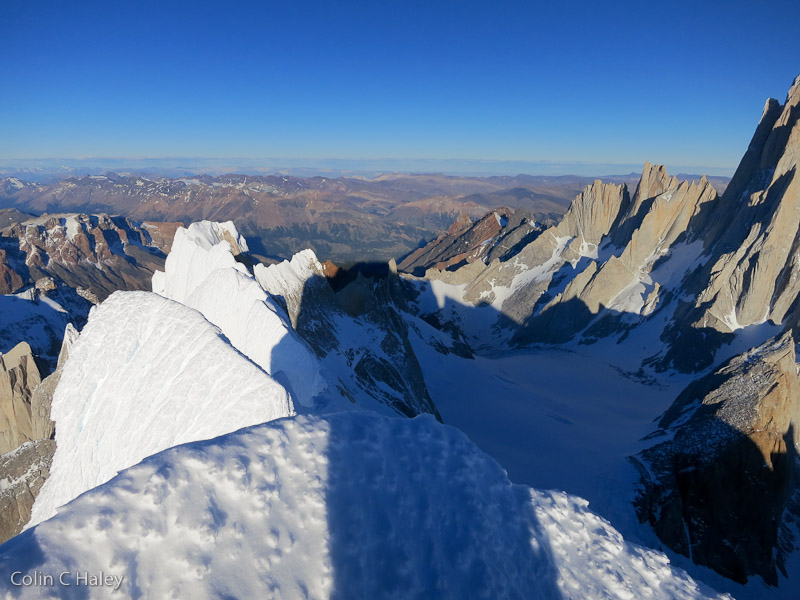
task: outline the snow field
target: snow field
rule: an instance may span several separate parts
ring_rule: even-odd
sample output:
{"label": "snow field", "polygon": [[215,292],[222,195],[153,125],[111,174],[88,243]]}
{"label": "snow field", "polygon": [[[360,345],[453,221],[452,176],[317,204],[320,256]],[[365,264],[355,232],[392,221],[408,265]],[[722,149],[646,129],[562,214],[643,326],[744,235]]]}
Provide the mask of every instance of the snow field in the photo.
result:
{"label": "snow field", "polygon": [[[8,585],[10,572],[32,569],[54,574],[79,568],[124,576],[120,597],[355,598],[702,598],[714,593],[695,584],[686,574],[671,567],[663,555],[627,544],[607,522],[586,510],[586,502],[559,492],[540,492],[511,484],[498,464],[477,449],[463,434],[426,416],[409,420],[383,417],[369,412],[349,412],[320,417],[297,416],[249,428],[214,439],[168,449],[121,473],[114,480],[74,500],[55,517],[0,547],[0,590]],[[42,590],[30,588],[13,589],[21,598],[36,597]]]}

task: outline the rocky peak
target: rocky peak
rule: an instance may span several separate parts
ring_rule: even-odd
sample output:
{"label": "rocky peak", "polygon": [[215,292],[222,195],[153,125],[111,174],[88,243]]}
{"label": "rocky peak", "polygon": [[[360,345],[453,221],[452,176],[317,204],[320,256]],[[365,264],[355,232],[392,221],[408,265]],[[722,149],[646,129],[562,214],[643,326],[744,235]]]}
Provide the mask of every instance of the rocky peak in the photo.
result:
{"label": "rocky peak", "polygon": [[630,200],[626,184],[615,185],[596,180],[574,199],[563,219],[557,227],[558,233],[595,245],[599,244],[602,238],[609,233],[622,212],[628,208]]}
{"label": "rocky peak", "polygon": [[463,232],[468,229],[472,226],[472,221],[469,216],[462,212],[449,228],[446,235],[455,235]]}
{"label": "rocky peak", "polygon": [[706,284],[698,296],[695,326],[710,327],[725,332],[769,320],[791,326],[798,324],[795,306],[800,290],[800,183],[797,176],[800,146],[800,88],[796,80],[783,106],[771,99],[767,102],[761,121],[731,183],[713,213],[713,221],[717,224],[706,243],[712,245],[710,269],[705,276]]}
{"label": "rocky peak", "polygon": [[539,231],[534,219],[526,210],[515,211],[505,207],[500,207],[491,211],[474,223],[463,213],[444,234],[405,257],[398,265],[399,271],[421,276],[429,269],[444,270],[454,270],[463,265],[484,260],[512,247],[527,235]]}
{"label": "rocky peak", "polygon": [[627,208],[622,214],[613,232],[612,239],[617,246],[624,246],[630,239],[633,233],[641,224],[655,198],[679,187],[681,182],[674,176],[670,177],[664,165],[651,164],[650,162],[645,162],[640,179],[632,199]]}

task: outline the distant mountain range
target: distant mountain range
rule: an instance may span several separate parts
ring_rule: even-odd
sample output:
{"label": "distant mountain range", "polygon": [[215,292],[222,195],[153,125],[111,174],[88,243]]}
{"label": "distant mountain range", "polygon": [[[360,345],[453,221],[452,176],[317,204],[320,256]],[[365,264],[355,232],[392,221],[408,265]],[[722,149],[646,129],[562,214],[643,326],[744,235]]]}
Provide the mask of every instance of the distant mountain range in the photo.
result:
{"label": "distant mountain range", "polygon": [[[173,179],[111,174],[70,177],[50,184],[38,184],[12,177],[0,180],[0,206],[36,214],[77,212],[118,214],[139,221],[161,221],[234,220],[250,241],[252,253],[262,257],[288,257],[305,248],[312,248],[320,258],[338,262],[381,261],[407,254],[434,237],[461,214],[476,219],[497,206],[527,210],[540,222],[551,225],[563,214],[573,197],[594,180],[590,178],[569,176],[457,177],[438,175],[384,175],[372,179],[314,177],[227,175]],[[635,183],[635,175],[611,178],[619,182]],[[714,183],[723,189],[728,179],[718,177]]]}

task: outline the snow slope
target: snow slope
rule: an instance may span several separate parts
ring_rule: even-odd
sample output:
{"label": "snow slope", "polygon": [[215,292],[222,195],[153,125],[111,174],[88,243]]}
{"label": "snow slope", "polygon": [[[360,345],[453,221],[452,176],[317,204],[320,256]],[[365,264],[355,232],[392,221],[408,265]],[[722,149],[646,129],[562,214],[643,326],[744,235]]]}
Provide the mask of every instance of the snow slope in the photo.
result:
{"label": "snow slope", "polygon": [[199,312],[149,292],[117,292],[92,310],[87,324],[71,348],[53,399],[51,416],[56,424],[57,448],[50,475],[34,505],[31,525],[53,516],[59,506],[113,477],[118,471],[134,465],[146,457],[177,444],[214,437],[244,427],[293,414],[293,406],[284,388],[248,359],[237,352]]}
{"label": "snow slope", "polygon": [[[299,416],[251,428],[208,441],[177,447],[150,458],[71,503],[58,516],[0,546],[0,591],[11,592],[10,577],[13,572],[66,575],[69,582],[77,570],[122,577],[119,597],[178,598],[538,598],[698,598],[716,595],[673,567],[663,554],[628,544],[607,522],[586,510],[586,502],[559,492],[541,492],[510,484],[503,470],[461,433],[426,416],[411,420],[387,418],[371,413],[347,412],[320,418]],[[21,598],[86,592],[105,597],[111,589],[44,587],[13,588]]]}
{"label": "snow slope", "polygon": [[[642,359],[656,349],[652,341],[664,327],[657,319],[633,331],[623,346],[610,338],[589,346],[573,342],[558,348],[539,346],[469,359],[437,352],[428,340],[439,331],[411,316],[413,346],[422,366],[428,388],[445,422],[465,432],[476,445],[505,467],[512,481],[538,488],[553,488],[587,499],[591,511],[608,520],[627,540],[654,548],[664,548],[649,525],[640,525],[633,506],[639,475],[627,459],[653,443],[644,438],[653,432],[659,418],[679,393],[698,376],[670,373],[637,372]],[[757,576],[743,586],[666,549],[672,563],[688,571],[694,579],[743,599],[793,600],[800,597],[800,568],[800,551],[791,555],[788,579],[781,578],[778,588],[768,586]],[[776,335],[780,329],[765,324],[739,331],[735,343],[720,350],[717,361],[762,342],[765,336]]]}
{"label": "snow slope", "polygon": [[308,347],[295,333],[283,311],[251,275],[245,265],[237,261],[234,256],[247,251],[246,241],[239,234],[232,222],[218,223],[203,221],[177,230],[170,253],[166,260],[164,272],[156,272],[153,276],[153,291],[199,311],[210,321],[219,327],[235,347],[287,387],[295,400],[303,405],[312,405],[311,398],[325,388],[316,358]]}

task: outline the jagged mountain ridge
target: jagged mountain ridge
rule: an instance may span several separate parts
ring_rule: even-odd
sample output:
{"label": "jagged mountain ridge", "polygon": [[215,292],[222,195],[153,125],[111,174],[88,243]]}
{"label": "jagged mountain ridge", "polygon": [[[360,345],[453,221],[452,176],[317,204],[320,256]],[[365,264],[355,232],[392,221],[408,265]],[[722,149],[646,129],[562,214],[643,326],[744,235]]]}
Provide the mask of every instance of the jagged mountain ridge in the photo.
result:
{"label": "jagged mountain ridge", "polygon": [[[488,261],[483,257],[456,269],[429,268],[425,276],[434,294],[446,299],[426,320],[443,328],[458,329],[479,353],[501,352],[508,341],[522,348],[532,344],[564,345],[577,351],[584,345],[599,344],[599,356],[626,355],[625,363],[639,362],[631,376],[645,379],[660,372],[699,372],[704,375],[681,392],[639,455],[641,493],[636,503],[639,515],[669,547],[740,582],[756,574],[776,586],[787,554],[796,551],[796,541],[787,541],[796,513],[798,426],[800,422],[800,382],[794,349],[800,295],[797,260],[800,231],[800,190],[794,180],[800,154],[800,77],[792,84],[784,104],[769,99],[750,145],[730,185],[720,197],[705,178],[690,182],[670,177],[663,167],[647,163],[633,197],[626,187],[597,182],[574,200],[563,219],[513,255]],[[484,314],[494,325],[475,332],[461,302]],[[441,247],[459,246],[446,235],[436,242]],[[454,226],[451,239],[464,234]]]}
{"label": "jagged mountain ridge", "polygon": [[39,217],[24,216],[24,220],[17,220],[0,231],[0,293],[11,294],[45,277],[49,277],[70,287],[81,290],[95,302],[104,299],[117,289],[144,289],[154,271],[162,266],[177,224],[167,223],[145,223],[140,225],[128,219],[104,214],[52,214]]}
{"label": "jagged mountain ridge", "polygon": [[[36,554],[40,570],[60,569],[67,554],[110,572],[126,565],[118,584],[126,595],[175,589],[161,567],[177,557],[192,564],[203,546],[202,570],[180,590],[190,596],[224,588],[238,595],[315,590],[321,597],[336,595],[337,586],[357,581],[379,594],[392,579],[409,594],[435,588],[442,597],[462,597],[468,589],[490,597],[576,597],[576,593],[637,595],[657,580],[661,596],[714,597],[715,593],[671,566],[663,555],[628,544],[609,524],[591,513],[579,498],[509,485],[503,470],[459,433],[428,418],[409,421],[347,410],[323,417],[293,416],[292,397],[307,403],[303,411],[328,410],[331,406],[297,396],[300,385],[286,369],[293,366],[310,381],[314,378],[297,354],[302,345],[284,326],[279,306],[267,306],[280,295],[299,323],[307,301],[317,300],[340,338],[373,327],[382,332],[381,348],[400,366],[385,340],[400,341],[406,324],[400,313],[399,278],[377,284],[357,279],[335,292],[318,273],[323,268],[310,251],[287,263],[249,270],[245,243],[232,224],[201,223],[178,231],[164,272],[154,274],[154,289],[183,302],[146,292],[117,292],[94,308],[82,333],[66,345],[52,401],[57,443],[51,465],[27,454],[20,458],[45,481],[20,482],[33,492],[40,485],[28,530],[1,547],[2,567],[30,571],[29,557]],[[149,453],[277,417],[286,418],[214,440],[182,446],[134,465]],[[331,294],[308,297],[307,280],[338,294],[338,311],[330,311]],[[251,563],[256,578],[245,578],[223,565],[234,555],[238,566]],[[392,566],[400,555],[422,579],[408,579]],[[402,373],[384,379],[370,366],[371,385],[391,387]],[[316,344],[327,343],[312,326],[297,328]],[[376,541],[366,545],[351,532],[362,531]],[[215,311],[219,300],[233,309],[227,316]],[[438,541],[432,553],[426,550],[432,531]],[[259,281],[272,288],[274,295],[264,297]],[[240,550],[233,554],[218,551],[230,543]],[[408,523],[425,523],[425,537]],[[284,364],[285,389],[277,365]],[[87,545],[87,533],[101,536]],[[273,354],[287,351],[282,364]],[[377,289],[378,307],[369,302]],[[324,313],[310,311],[311,322]],[[399,322],[385,323],[390,312]]]}
{"label": "jagged mountain ridge", "polygon": [[[720,227],[720,207],[727,206],[702,177],[699,182],[682,182],[666,173],[664,168],[648,164],[632,197],[625,186],[609,186],[598,181],[576,199],[562,222],[520,245],[503,246],[491,244],[515,231],[491,212],[476,230],[464,221],[450,233],[467,241],[467,254],[461,246],[446,247],[434,259],[447,268],[465,260],[470,273],[488,271],[509,262],[513,269],[512,286],[497,286],[495,281],[484,279],[492,295],[481,292],[478,303],[491,311],[496,301],[501,308],[511,299],[524,311],[526,293],[533,318],[503,321],[514,342],[523,346],[531,341],[619,341],[620,350],[627,350],[626,335],[646,337],[653,346],[660,337],[668,339],[673,356],[689,340],[714,360],[720,337],[699,345],[691,333],[694,323],[674,320],[683,306],[690,304],[711,281],[703,273],[714,272],[716,261],[728,264],[731,256],[747,256],[749,263],[761,261],[760,251],[771,237],[778,240],[774,223],[794,188],[760,178],[762,189],[747,193],[749,205],[758,206],[759,221]],[[782,567],[779,554],[773,563],[762,557],[775,551],[779,536],[775,534],[786,509],[794,475],[791,449],[795,448],[797,372],[793,338],[788,334],[753,351],[735,358],[685,390],[669,413],[682,411],[680,422],[665,418],[660,425],[673,437],[669,448],[657,447],[646,457],[667,456],[662,462],[647,459],[653,469],[642,480],[650,495],[639,516],[651,520],[667,545],[742,582],[755,573],[771,584],[779,582],[775,573]],[[212,246],[226,256],[225,277],[201,273],[200,280],[210,279],[203,296],[216,289],[218,298],[229,298],[228,292],[236,287],[255,304],[275,301],[270,311],[286,310],[289,315],[274,322],[291,326],[322,360],[328,356],[313,346],[328,347],[337,355],[361,351],[341,339],[363,339],[365,328],[354,319],[364,317],[365,322],[396,348],[402,348],[414,319],[402,315],[402,328],[373,312],[378,308],[401,314],[414,307],[401,301],[409,286],[391,277],[379,283],[355,280],[338,292],[306,293],[306,282],[323,280],[324,270],[309,260],[253,270],[237,234],[224,227],[217,231],[213,229]],[[251,315],[235,297],[233,314],[214,313],[216,303],[195,305],[209,320],[217,324],[233,346],[276,379],[283,370],[275,369],[269,352],[261,356],[242,333],[238,313]],[[711,520],[702,505],[737,501],[737,495],[759,515],[754,529],[735,521],[726,524],[717,513]],[[720,448],[710,455],[691,456],[692,440],[709,441],[718,421],[742,435],[719,436]],[[744,449],[753,444],[777,476],[762,487],[756,473],[762,464],[730,441],[739,439]],[[721,250],[738,239],[735,231],[757,231],[755,250],[741,253]],[[399,390],[398,380],[412,372],[400,370],[380,378],[365,378],[367,384]],[[693,357],[681,366],[669,360],[669,351],[646,362],[644,366],[705,368]],[[712,467],[687,478],[681,465],[700,466],[708,458]],[[596,317],[570,312],[579,302],[592,309],[591,301],[596,302]],[[529,258],[544,255],[545,261],[532,266],[519,260],[519,255],[531,246]],[[714,481],[733,479],[736,494],[713,488]],[[185,268],[216,266],[212,259],[186,260]],[[781,162],[786,154],[792,154],[789,134],[781,154],[761,152]],[[731,331],[712,330],[739,339],[737,322],[721,320]],[[254,280],[265,290],[270,287],[269,278],[281,280],[267,298],[253,286]],[[281,382],[290,396],[294,398],[297,387],[289,378]],[[193,304],[193,291],[186,287],[180,296],[182,302]],[[772,297],[781,297],[789,287],[776,284]],[[338,380],[345,390],[352,393],[354,381]],[[720,542],[733,548],[727,555],[715,548]],[[462,269],[441,273],[441,279],[457,276]],[[331,313],[350,316],[351,321],[328,318]],[[410,397],[422,395],[419,389],[400,391]],[[763,502],[758,502],[758,488],[768,489]],[[401,405],[388,402],[380,401],[402,414]],[[780,328],[791,329],[791,324],[772,324],[772,332]],[[787,272],[785,263],[782,268],[764,268],[766,272]],[[499,230],[484,230],[494,218]],[[381,370],[372,366],[363,370],[371,376]],[[462,291],[474,292],[469,278]],[[270,272],[261,282],[255,271]],[[680,509],[674,509],[675,493],[680,497]],[[766,128],[774,131],[781,117]],[[308,405],[310,410],[321,408],[315,401]],[[755,412],[755,420],[739,418]],[[729,477],[739,469],[741,480]],[[744,284],[745,296],[754,291]],[[540,296],[534,284],[543,284]],[[687,535],[669,538],[676,531]],[[496,246],[499,257],[489,255]],[[248,288],[258,291],[251,299]],[[261,319],[252,316],[251,326]],[[310,310],[318,302],[319,310]]]}
{"label": "jagged mountain ridge", "polygon": [[[492,305],[512,333],[513,343],[562,343],[577,337],[586,343],[610,335],[621,335],[655,317],[664,321],[662,332],[667,349],[650,359],[661,367],[694,370],[710,367],[715,351],[739,329],[768,321],[795,328],[798,317],[798,239],[800,193],[794,181],[800,143],[797,125],[800,99],[800,83],[794,83],[783,105],[771,100],[732,183],[721,198],[705,177],[689,183],[668,175],[663,167],[646,163],[636,191],[630,197],[626,186],[597,181],[574,200],[563,219],[510,256],[473,261],[459,269],[431,271],[429,277],[465,284],[462,295],[467,303]],[[700,345],[698,336],[710,338]]]}

